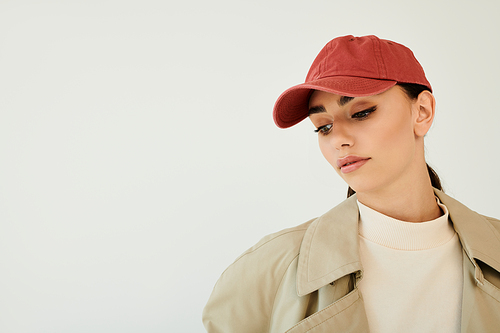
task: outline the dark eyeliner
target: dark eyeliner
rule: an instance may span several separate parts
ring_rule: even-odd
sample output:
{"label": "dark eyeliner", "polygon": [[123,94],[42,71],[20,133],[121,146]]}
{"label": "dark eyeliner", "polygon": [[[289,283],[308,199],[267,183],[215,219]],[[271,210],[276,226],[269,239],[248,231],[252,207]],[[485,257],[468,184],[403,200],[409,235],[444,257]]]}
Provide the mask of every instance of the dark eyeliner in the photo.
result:
{"label": "dark eyeliner", "polygon": [[[357,112],[350,117],[357,120],[363,120],[367,117],[373,112],[376,111],[377,107],[378,106],[374,106],[372,107],[371,107],[362,111]],[[361,116],[362,114],[366,114],[362,116]]]}
{"label": "dark eyeliner", "polygon": [[[328,125],[321,126],[314,130],[315,133],[319,133],[323,135],[329,134],[328,133],[329,131],[331,128],[332,125],[330,124],[326,124]],[[329,128],[328,132],[323,132],[323,129],[329,127],[330,127],[330,129]]]}

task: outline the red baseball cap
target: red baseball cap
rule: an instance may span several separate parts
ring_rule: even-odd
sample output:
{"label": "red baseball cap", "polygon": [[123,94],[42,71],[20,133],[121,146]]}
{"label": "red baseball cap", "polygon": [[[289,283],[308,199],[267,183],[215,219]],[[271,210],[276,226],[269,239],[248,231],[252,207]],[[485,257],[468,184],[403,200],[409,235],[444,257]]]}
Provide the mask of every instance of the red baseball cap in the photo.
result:
{"label": "red baseball cap", "polygon": [[414,56],[412,51],[403,45],[371,35],[370,36],[356,37],[349,35],[333,39],[320,51],[309,70],[304,83],[291,87],[281,94],[274,105],[273,117],[277,126],[281,128],[288,128],[298,123],[307,117],[309,112],[308,103],[313,90],[319,90],[344,96],[357,97],[375,95],[384,92],[398,83],[413,83],[425,86],[432,92],[430,83],[426,79],[423,68]]}

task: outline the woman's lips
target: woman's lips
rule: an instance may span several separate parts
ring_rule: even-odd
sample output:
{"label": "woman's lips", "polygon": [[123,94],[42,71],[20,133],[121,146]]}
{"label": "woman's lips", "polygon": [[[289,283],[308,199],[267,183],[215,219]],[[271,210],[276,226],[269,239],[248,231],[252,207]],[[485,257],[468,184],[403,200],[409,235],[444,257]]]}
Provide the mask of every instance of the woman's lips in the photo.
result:
{"label": "woman's lips", "polygon": [[337,165],[344,174],[352,172],[358,169],[366,163],[370,158],[364,158],[356,156],[351,155],[337,160]]}

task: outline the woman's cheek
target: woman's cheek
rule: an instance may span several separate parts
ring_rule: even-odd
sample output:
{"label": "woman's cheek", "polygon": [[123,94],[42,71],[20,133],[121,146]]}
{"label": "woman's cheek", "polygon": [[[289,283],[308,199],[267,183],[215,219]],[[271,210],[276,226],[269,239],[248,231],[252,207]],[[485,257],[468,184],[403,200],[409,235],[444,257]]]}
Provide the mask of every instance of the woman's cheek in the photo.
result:
{"label": "woman's cheek", "polygon": [[324,138],[320,138],[319,147],[320,145],[320,150],[322,154],[329,164],[336,169],[337,169],[336,164],[337,157],[335,155],[335,148]]}

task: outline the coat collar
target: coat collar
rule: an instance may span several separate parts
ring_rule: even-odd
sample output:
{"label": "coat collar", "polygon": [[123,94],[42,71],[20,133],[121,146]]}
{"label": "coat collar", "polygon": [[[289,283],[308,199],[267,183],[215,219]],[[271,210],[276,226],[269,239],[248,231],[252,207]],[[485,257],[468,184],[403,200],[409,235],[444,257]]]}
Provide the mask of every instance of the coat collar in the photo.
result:
{"label": "coat collar", "polygon": [[[297,290],[299,297],[311,293],[345,275],[362,270],[359,253],[358,223],[359,219],[359,212],[355,194],[320,217],[313,221],[306,231],[301,245],[297,273]],[[500,272],[500,235],[486,218],[471,210],[459,202],[440,191],[435,189],[435,193],[442,203],[447,206],[452,221],[461,241],[463,248],[475,266],[474,258],[481,260],[496,270]]]}
{"label": "coat collar", "polygon": [[306,231],[301,245],[298,264],[297,281],[297,290],[299,297],[308,294],[350,273],[360,270],[362,269],[359,255],[358,236],[358,225],[359,213],[355,194],[312,222]]}
{"label": "coat collar", "polygon": [[455,229],[459,236],[462,246],[464,250],[475,266],[476,266],[474,259],[480,260],[496,270],[500,272],[500,234],[487,218],[470,209],[458,201],[438,190],[434,189],[435,193],[443,204],[447,207]]}

